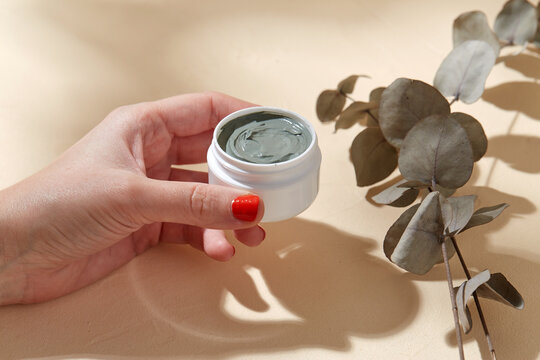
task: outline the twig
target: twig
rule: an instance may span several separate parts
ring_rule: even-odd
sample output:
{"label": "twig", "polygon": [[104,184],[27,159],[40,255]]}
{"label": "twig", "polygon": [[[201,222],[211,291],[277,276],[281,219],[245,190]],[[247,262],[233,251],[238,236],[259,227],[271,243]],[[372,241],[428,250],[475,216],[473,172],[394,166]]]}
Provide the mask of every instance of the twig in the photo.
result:
{"label": "twig", "polygon": [[[479,299],[476,293],[477,292],[473,292],[473,296],[475,303],[482,325],[483,329],[491,356],[492,360],[496,360],[496,355],[495,351],[488,328],[487,329],[487,324],[485,320]],[[454,236],[450,237],[450,238],[463,269],[466,276],[468,280],[472,279],[470,273],[459,248],[456,240]]]}
{"label": "twig", "polygon": [[460,327],[455,296],[453,287],[452,276],[450,270],[449,262],[448,257],[445,240],[446,239],[442,238],[441,243],[441,249],[445,265],[448,285],[449,289],[454,320],[455,329],[458,347],[459,352],[460,360],[465,360],[464,355],[463,344]]}

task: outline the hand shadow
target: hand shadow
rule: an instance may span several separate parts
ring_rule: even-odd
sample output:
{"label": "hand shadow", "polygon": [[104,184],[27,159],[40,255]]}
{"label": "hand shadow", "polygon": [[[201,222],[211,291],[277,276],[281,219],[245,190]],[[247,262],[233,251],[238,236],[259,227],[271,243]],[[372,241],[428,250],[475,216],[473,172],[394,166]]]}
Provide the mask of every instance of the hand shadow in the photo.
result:
{"label": "hand shadow", "polygon": [[[184,256],[186,249],[164,246],[133,267],[135,285],[139,290],[139,295],[150,311],[177,331],[175,352],[190,355],[200,354],[207,358],[221,356],[225,354],[267,352],[306,347],[319,347],[345,351],[350,347],[349,336],[370,337],[385,336],[400,330],[412,320],[418,309],[418,293],[412,282],[407,280],[389,263],[368,254],[376,246],[374,241],[352,236],[323,224],[297,219],[266,225],[267,239],[259,248],[239,252],[234,260],[227,265],[212,262],[195,254]],[[246,268],[257,268],[268,289],[263,292],[272,294],[293,317],[287,320],[273,320],[255,321],[237,318],[223,308],[224,295],[228,293],[250,312],[264,313],[269,307],[253,279],[246,272]],[[158,262],[161,270],[152,272],[154,279],[148,278],[141,282],[139,274],[146,274]],[[163,272],[176,275],[168,281],[161,280]],[[150,353],[142,347],[132,353],[137,354],[158,355]]]}
{"label": "hand shadow", "polygon": [[[540,344],[536,340],[535,336],[540,319],[540,302],[536,296],[540,291],[540,284],[536,281],[540,276],[540,261],[533,260],[530,253],[503,253],[491,246],[489,238],[496,237],[497,232],[510,221],[519,221],[520,215],[531,214],[536,211],[534,204],[525,198],[503,193],[488,187],[472,187],[466,188],[466,193],[478,194],[479,200],[478,208],[504,202],[511,204],[499,217],[489,224],[469,230],[457,236],[457,240],[468,267],[480,271],[488,269],[493,272],[502,272],[522,295],[525,301],[525,308],[519,311],[490,300],[481,299],[482,308],[498,357],[512,359],[532,360],[537,358],[540,353]],[[465,342],[476,341],[482,354],[482,359],[490,359],[480,321],[476,313],[476,309],[471,299],[468,304],[473,316],[473,330],[463,338]],[[438,265],[427,274],[422,276],[407,274],[408,279],[418,281],[442,281],[446,279],[444,266]],[[454,279],[454,286],[458,286],[465,278],[456,255],[451,261],[451,268]],[[454,331],[447,333],[447,343],[457,347]],[[507,239],[510,245],[512,239]],[[477,272],[472,271],[473,275]]]}
{"label": "hand shadow", "polygon": [[[6,354],[15,358],[40,356],[59,360],[78,353],[93,359],[154,359],[173,356],[181,358],[221,358],[228,355],[267,353],[309,347],[346,351],[351,347],[351,337],[383,337],[402,330],[414,319],[419,307],[419,295],[415,285],[392,264],[369,254],[371,250],[380,251],[375,241],[347,234],[327,225],[300,219],[293,219],[285,222],[266,224],[267,238],[260,247],[248,249],[237,243],[237,255],[228,263],[219,263],[186,246],[163,244],[134,259],[127,267],[113,274],[108,278],[76,293],[45,304],[12,308],[3,320],[17,325],[3,341],[11,342]],[[46,345],[27,347],[21,338],[38,338]],[[399,349],[387,349],[388,358]]]}

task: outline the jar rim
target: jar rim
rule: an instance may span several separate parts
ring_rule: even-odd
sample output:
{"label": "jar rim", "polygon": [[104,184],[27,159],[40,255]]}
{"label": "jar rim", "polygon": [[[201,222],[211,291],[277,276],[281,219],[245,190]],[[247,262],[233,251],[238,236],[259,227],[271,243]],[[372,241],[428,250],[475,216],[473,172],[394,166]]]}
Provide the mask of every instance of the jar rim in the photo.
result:
{"label": "jar rim", "polygon": [[[264,106],[256,106],[239,110],[232,113],[223,118],[214,129],[212,142],[214,149],[218,152],[220,157],[226,159],[226,161],[246,170],[263,171],[275,170],[279,167],[281,169],[292,167],[305,160],[317,145],[317,136],[312,124],[295,112],[276,107]],[[223,126],[232,121],[242,116],[258,113],[259,112],[265,112],[284,116],[300,122],[310,133],[311,137],[311,141],[308,147],[299,155],[291,159],[284,161],[275,163],[265,164],[254,163],[235,158],[226,152],[218,143],[217,139]]]}

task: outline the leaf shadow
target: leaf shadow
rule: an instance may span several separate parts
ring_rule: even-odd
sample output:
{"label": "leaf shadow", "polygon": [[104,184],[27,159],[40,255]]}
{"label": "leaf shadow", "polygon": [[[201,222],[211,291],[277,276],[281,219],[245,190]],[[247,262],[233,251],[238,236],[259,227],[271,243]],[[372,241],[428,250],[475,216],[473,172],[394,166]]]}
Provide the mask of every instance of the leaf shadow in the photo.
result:
{"label": "leaf shadow", "polygon": [[517,55],[504,56],[500,58],[500,62],[504,63],[506,67],[514,70],[519,72],[525,76],[536,79],[540,79],[540,57],[531,55],[525,53],[521,53]]}
{"label": "leaf shadow", "polygon": [[[537,358],[540,353],[540,346],[533,334],[537,333],[537,327],[540,322],[540,299],[535,295],[540,293],[540,284],[536,280],[540,275],[540,259],[534,259],[529,252],[506,252],[491,246],[490,234],[498,231],[510,221],[520,221],[521,216],[535,213],[536,207],[532,202],[525,198],[505,193],[486,187],[473,186],[465,189],[467,193],[477,194],[480,202],[479,207],[505,202],[511,204],[499,217],[492,222],[483,226],[471,229],[457,236],[457,240],[466,262],[469,268],[478,271],[488,268],[493,272],[503,272],[509,280],[521,293],[525,300],[525,308],[520,311],[515,310],[493,301],[481,299],[482,308],[499,358],[515,358],[518,353],[519,358],[525,360],[532,360]],[[490,355],[485,344],[485,339],[480,321],[477,315],[474,303],[470,300],[469,307],[473,315],[473,330],[463,338],[465,342],[476,341],[482,354],[482,359],[491,359]],[[445,281],[446,277],[443,265],[438,265],[427,274],[423,276],[407,274],[408,279],[418,281]],[[466,279],[456,256],[451,261],[451,269],[454,279],[455,287]],[[447,343],[453,346],[457,346],[453,330],[446,335]],[[536,224],[538,231],[540,231],[540,224]]]}
{"label": "leaf shadow", "polygon": [[[96,357],[157,359],[166,356],[200,357],[210,359],[239,354],[269,353],[305,347],[314,347],[345,351],[351,348],[351,337],[375,338],[388,336],[405,328],[414,319],[419,307],[419,296],[416,286],[391,264],[367,253],[375,248],[375,241],[345,233],[326,225],[301,219],[293,219],[285,222],[266,224],[267,239],[259,248],[246,249],[239,246],[235,258],[227,263],[218,263],[187,247],[162,244],[128,264],[130,290],[123,284],[122,299],[107,307],[100,300],[81,311],[65,312],[69,307],[49,306],[50,313],[63,312],[60,317],[43,315],[44,327],[34,329],[34,335],[45,336],[47,345],[39,348],[15,346],[17,356],[61,356],[80,352]],[[85,290],[88,295],[106,299],[120,291],[105,291],[96,284]],[[276,311],[276,300],[288,315],[264,315],[269,311]],[[87,319],[93,319],[93,327],[100,330],[96,333],[89,330]],[[71,300],[77,296],[58,299],[59,304]],[[239,317],[238,313],[247,313],[249,317]],[[62,348],[61,354],[50,350]],[[231,306],[242,311],[229,311]],[[66,342],[67,336],[74,341]]]}
{"label": "leaf shadow", "polygon": [[540,106],[538,106],[538,100],[540,97],[540,83],[525,82],[511,82],[505,83],[486,89],[482,95],[482,99],[502,109],[510,111],[519,111],[536,120],[540,120]]}
{"label": "leaf shadow", "polygon": [[533,174],[540,173],[540,164],[534,156],[525,156],[522,154],[536,154],[540,153],[540,137],[521,135],[502,135],[500,136],[495,136],[489,139],[489,147],[486,156],[489,157],[493,157],[502,160],[515,170]]}

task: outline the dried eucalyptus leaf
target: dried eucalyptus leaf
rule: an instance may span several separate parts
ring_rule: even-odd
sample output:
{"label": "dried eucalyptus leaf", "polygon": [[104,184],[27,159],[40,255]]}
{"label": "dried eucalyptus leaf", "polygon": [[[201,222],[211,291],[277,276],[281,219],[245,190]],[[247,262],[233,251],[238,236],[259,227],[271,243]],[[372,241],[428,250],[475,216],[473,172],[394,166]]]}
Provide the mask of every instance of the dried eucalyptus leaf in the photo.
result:
{"label": "dried eucalyptus leaf", "polygon": [[324,90],[319,96],[317,100],[316,108],[317,116],[321,122],[326,122],[334,120],[341,112],[345,105],[346,101],[346,97],[337,90]]}
{"label": "dried eucalyptus leaf", "polygon": [[475,162],[481,159],[485,155],[487,148],[488,141],[482,126],[475,118],[465,113],[456,112],[450,114],[450,117],[457,121],[465,130],[472,147],[473,155],[473,159]]}
{"label": "dried eucalyptus leaf", "polygon": [[426,188],[430,185],[429,184],[425,184],[419,181],[405,181],[399,185],[399,187],[410,188],[415,188],[417,189]]}
{"label": "dried eucalyptus leaf", "polygon": [[478,296],[494,300],[513,307],[520,310],[524,308],[524,301],[521,295],[517,290],[506,278],[502,273],[494,273],[488,281],[480,287],[477,291]]}
{"label": "dried eucalyptus leaf", "polygon": [[386,256],[390,261],[395,248],[412,218],[418,209],[421,204],[417,204],[404,211],[400,216],[389,229],[385,237],[383,244],[383,249]]}
{"label": "dried eucalyptus leaf", "polygon": [[339,92],[346,94],[349,94],[353,92],[358,78],[361,77],[367,78],[370,76],[364,75],[351,75],[339,83],[337,88]]}
{"label": "dried eucalyptus leaf", "polygon": [[438,184],[435,184],[435,186],[433,190],[438,191],[441,195],[445,197],[449,197],[453,195],[456,191],[458,189],[451,188],[447,188],[443,187]]}
{"label": "dried eucalyptus leaf", "polygon": [[471,11],[462,14],[454,20],[453,29],[453,46],[455,47],[468,40],[483,40],[491,46],[497,57],[500,51],[500,46],[498,38],[489,26],[487,17],[482,11]]}
{"label": "dried eucalyptus leaf", "polygon": [[375,110],[369,110],[366,114],[366,116],[359,121],[360,124],[367,127],[379,127],[379,124],[377,118],[375,117],[377,109],[373,109]]}
{"label": "dried eucalyptus leaf", "polygon": [[382,94],[386,88],[384,87],[379,87],[372,90],[369,95],[369,101],[373,103],[377,103],[380,102],[382,95]]}
{"label": "dried eucalyptus leaf", "polygon": [[441,198],[441,208],[443,220],[445,227],[445,235],[452,236],[458,233],[466,226],[473,214],[474,210],[474,202],[477,196],[471,195],[467,195],[469,196],[453,197],[442,200]]}
{"label": "dried eucalyptus leaf", "polygon": [[404,78],[399,78],[383,91],[379,107],[379,124],[384,135],[389,143],[398,148],[400,147],[406,135],[413,126],[422,119],[432,114],[448,115],[450,112],[450,108],[446,99],[440,94],[438,90],[423,82]]}
{"label": "dried eucalyptus leaf", "polygon": [[472,149],[465,131],[462,126],[448,116],[432,115],[422,120],[412,128],[404,139],[399,156],[399,168],[403,176],[408,180],[419,181],[426,184],[435,183],[447,188],[459,188],[467,182],[472,172],[473,164]]}
{"label": "dried eucalyptus leaf", "polygon": [[472,326],[470,312],[466,304],[468,300],[472,295],[481,285],[485,283],[490,279],[490,275],[489,270],[486,270],[476,275],[469,280],[462,283],[459,288],[456,294],[456,303],[460,322],[465,333],[467,333],[471,330]]}
{"label": "dried eucalyptus leaf", "polygon": [[504,6],[495,19],[494,29],[499,39],[505,41],[510,44],[524,45],[534,37],[538,24],[538,16],[537,9],[532,4],[525,0],[509,0]]}
{"label": "dried eucalyptus leaf", "polygon": [[482,225],[490,222],[502,213],[509,205],[505,203],[502,203],[494,206],[481,208],[475,211],[471,218],[467,224],[462,231],[466,230],[473,227]]}
{"label": "dried eucalyptus leaf", "polygon": [[490,45],[484,41],[478,40],[468,40],[455,47],[443,61],[437,71],[434,81],[434,85],[444,96],[451,96],[468,104],[472,103],[478,100],[483,93],[486,79],[495,63],[496,55]]}
{"label": "dried eucalyptus leaf", "polygon": [[355,169],[356,177],[358,186],[364,186],[371,185],[389,176],[395,169],[397,165],[397,154],[396,149],[389,144],[383,136],[379,128],[367,128],[357,135],[352,144],[350,149],[351,159]]}
{"label": "dried eucalyptus leaf", "polygon": [[443,227],[438,192],[432,192],[423,200],[415,214],[414,214],[395,247],[390,257],[391,261],[400,267],[410,272],[421,275],[426,273],[437,263],[440,258],[441,250],[441,243],[443,232]]}
{"label": "dried eucalyptus leaf", "polygon": [[341,116],[336,120],[335,125],[335,131],[339,130],[340,129],[348,129],[355,125],[355,124],[360,123],[368,117],[367,113],[366,113],[361,115],[361,116],[357,118],[349,116],[343,117]]}
{"label": "dried eucalyptus leaf", "polygon": [[397,183],[392,185],[378,194],[372,197],[372,200],[377,203],[397,207],[404,207],[410,205],[417,197],[419,193],[419,190],[414,188],[404,188],[399,186],[408,181],[404,179]]}
{"label": "dried eucalyptus leaf", "polygon": [[375,105],[369,103],[357,101],[349,105],[341,114],[338,119],[336,123],[335,129],[343,128],[346,129],[352,127],[356,123],[368,116],[367,111]]}

